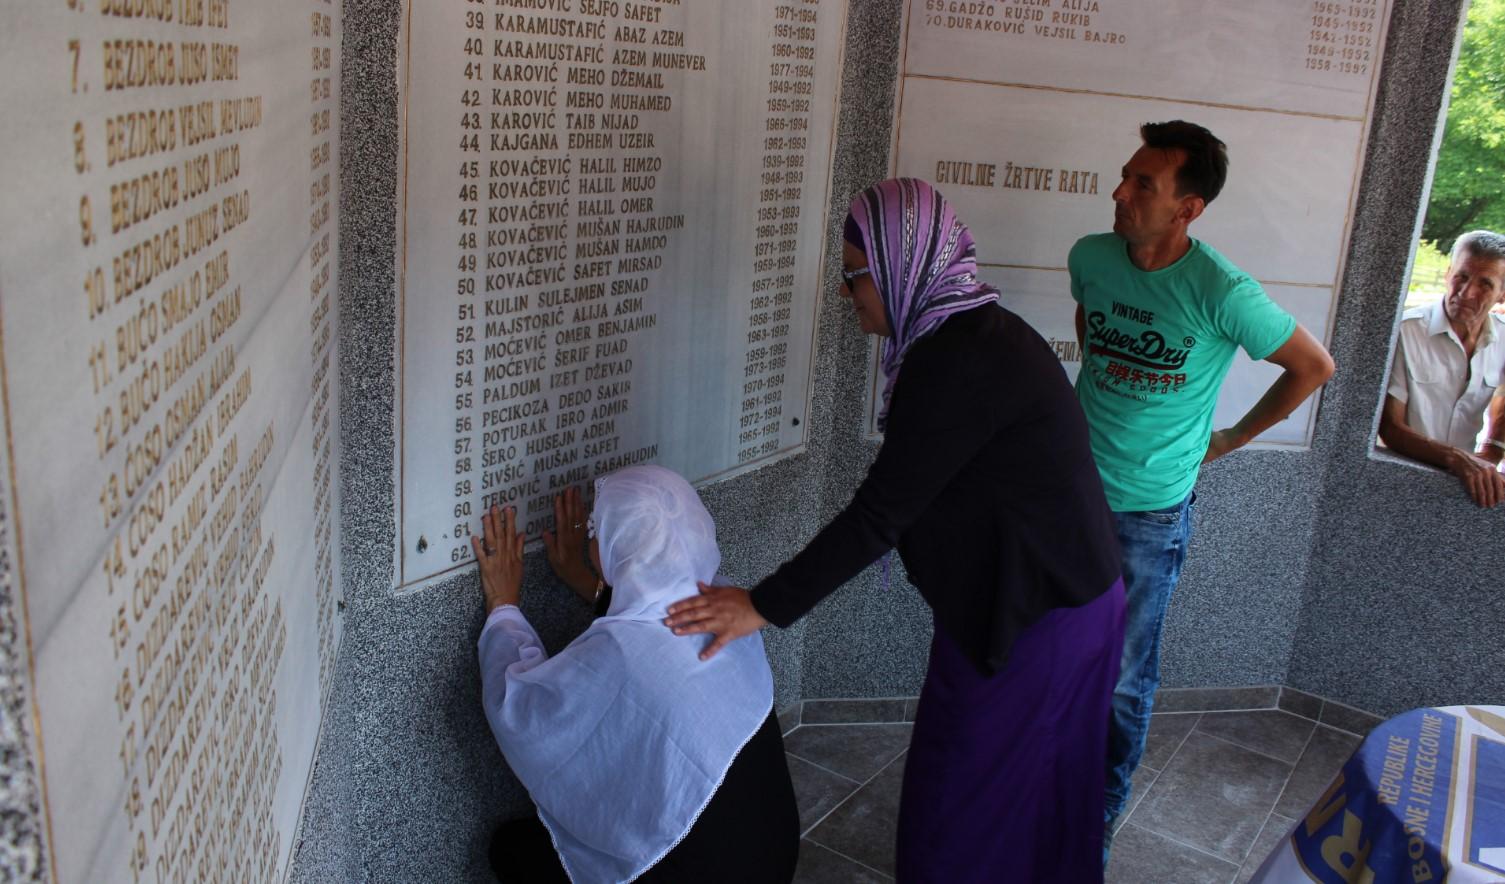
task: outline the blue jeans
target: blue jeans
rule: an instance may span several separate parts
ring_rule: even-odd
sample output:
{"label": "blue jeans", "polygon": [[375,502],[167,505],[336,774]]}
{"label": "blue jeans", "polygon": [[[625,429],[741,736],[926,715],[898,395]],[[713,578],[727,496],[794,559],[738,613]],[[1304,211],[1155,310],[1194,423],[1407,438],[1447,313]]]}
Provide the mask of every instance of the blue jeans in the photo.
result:
{"label": "blue jeans", "polygon": [[1161,510],[1138,512],[1115,512],[1122,555],[1122,574],[1126,590],[1125,635],[1121,667],[1112,698],[1109,728],[1105,820],[1109,826],[1125,808],[1131,789],[1131,778],[1142,756],[1151,719],[1154,695],[1159,683],[1160,644],[1166,610],[1179,577],[1189,543],[1195,499],[1194,491],[1180,503]]}

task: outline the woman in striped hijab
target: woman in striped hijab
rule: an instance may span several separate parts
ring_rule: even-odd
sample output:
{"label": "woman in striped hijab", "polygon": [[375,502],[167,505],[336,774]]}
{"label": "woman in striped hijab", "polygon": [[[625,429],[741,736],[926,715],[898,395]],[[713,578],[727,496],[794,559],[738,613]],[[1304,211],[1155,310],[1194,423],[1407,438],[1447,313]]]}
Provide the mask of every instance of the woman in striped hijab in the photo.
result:
{"label": "woman in striped hijab", "polygon": [[843,286],[862,331],[882,338],[883,400],[878,420],[886,435],[872,466],[849,504],[806,548],[751,591],[701,585],[700,595],[671,605],[666,623],[680,634],[713,633],[702,659],[769,623],[786,628],[838,587],[897,546],[909,578],[934,611],[935,631],[905,769],[898,828],[897,867],[899,881],[1101,881],[1103,784],[1110,691],[1116,679],[1123,634],[1123,594],[1115,529],[1088,446],[1087,427],[1070,384],[1048,344],[1020,318],[999,306],[999,292],[978,280],[973,239],[945,198],[922,180],[896,179],[878,183],[853,200],[845,228]]}

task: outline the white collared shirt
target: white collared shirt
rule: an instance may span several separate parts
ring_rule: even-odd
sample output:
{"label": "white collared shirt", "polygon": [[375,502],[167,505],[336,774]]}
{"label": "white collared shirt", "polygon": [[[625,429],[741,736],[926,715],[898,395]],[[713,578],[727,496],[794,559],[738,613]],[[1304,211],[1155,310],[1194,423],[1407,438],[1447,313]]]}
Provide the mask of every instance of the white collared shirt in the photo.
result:
{"label": "white collared shirt", "polygon": [[1484,413],[1499,384],[1505,361],[1505,319],[1492,313],[1488,316],[1471,359],[1467,358],[1462,344],[1449,323],[1441,301],[1407,310],[1403,317],[1387,394],[1406,404],[1406,420],[1410,429],[1435,440],[1472,453],[1484,424]]}

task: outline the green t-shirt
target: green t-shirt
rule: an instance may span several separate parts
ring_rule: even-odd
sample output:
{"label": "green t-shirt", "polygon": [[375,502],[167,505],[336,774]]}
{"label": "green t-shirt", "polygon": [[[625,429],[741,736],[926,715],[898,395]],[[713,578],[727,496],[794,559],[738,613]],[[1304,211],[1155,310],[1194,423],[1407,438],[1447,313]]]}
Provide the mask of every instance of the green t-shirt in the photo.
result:
{"label": "green t-shirt", "polygon": [[1082,306],[1085,322],[1083,359],[1076,389],[1090,429],[1091,444],[1111,509],[1121,512],[1161,509],[1179,503],[1193,487],[1212,432],[1212,418],[1219,390],[1239,346],[1255,361],[1266,358],[1286,342],[1297,326],[1293,317],[1273,302],[1256,281],[1202,241],[1192,240],[1190,251],[1174,264],[1153,272],[1140,271],[1129,261],[1126,242],[1114,233],[1085,236],[1073,246],[1068,260],[1073,298]]}

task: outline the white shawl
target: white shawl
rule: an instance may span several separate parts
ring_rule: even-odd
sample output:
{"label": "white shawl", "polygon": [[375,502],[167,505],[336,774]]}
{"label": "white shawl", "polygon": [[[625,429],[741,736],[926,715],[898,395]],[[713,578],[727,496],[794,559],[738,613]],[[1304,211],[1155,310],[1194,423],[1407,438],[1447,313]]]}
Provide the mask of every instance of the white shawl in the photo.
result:
{"label": "white shawl", "polygon": [[508,605],[491,612],[479,640],[484,707],[494,734],[509,764],[531,795],[573,882],[626,882],[641,875],[682,840],[719,786],[737,753],[759,728],[772,707],[772,678],[758,634],[733,642],[708,662],[697,659],[709,637],[675,635],[663,624],[668,604],[697,593],[696,580],[711,582],[720,563],[712,519],[689,484],[677,474],[658,466],[637,466],[598,479],[594,514],[604,579],[613,587],[609,611],[551,659],[518,609]]}

